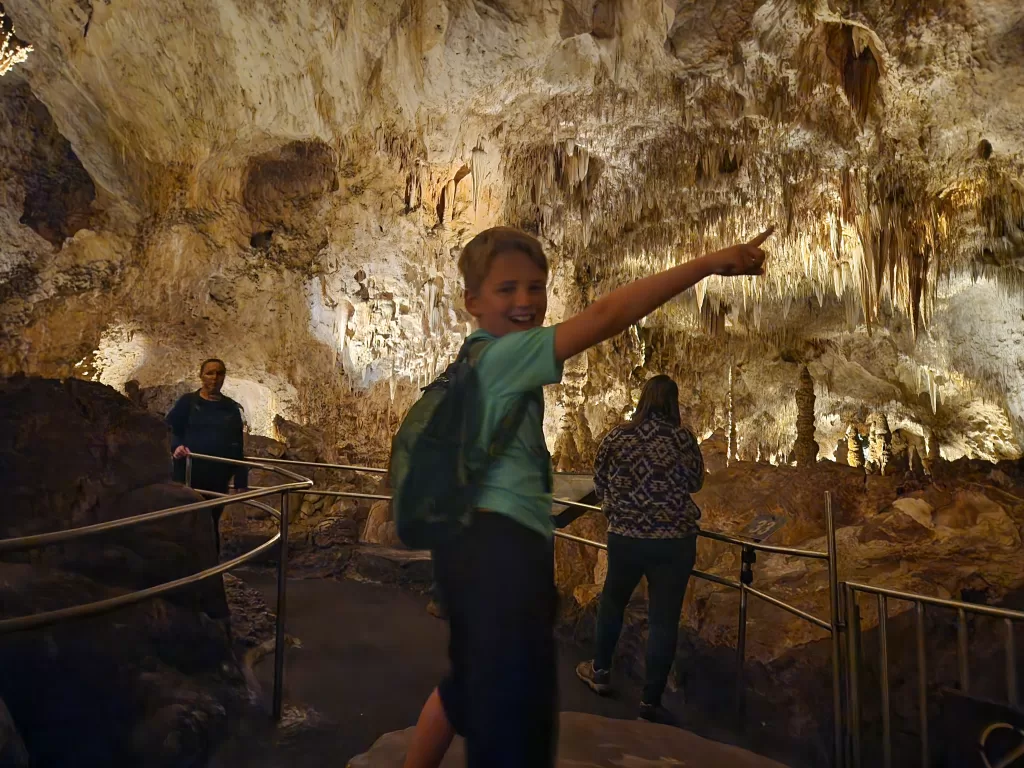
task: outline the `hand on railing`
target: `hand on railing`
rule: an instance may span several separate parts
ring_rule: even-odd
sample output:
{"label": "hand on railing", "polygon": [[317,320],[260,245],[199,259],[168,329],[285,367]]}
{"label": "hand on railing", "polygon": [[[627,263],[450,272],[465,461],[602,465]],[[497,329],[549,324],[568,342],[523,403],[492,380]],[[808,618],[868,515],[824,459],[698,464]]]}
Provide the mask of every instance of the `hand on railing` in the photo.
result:
{"label": "hand on railing", "polygon": [[183,445],[179,445],[172,454],[172,458],[176,459],[180,459],[184,458],[190,454],[189,448]]}

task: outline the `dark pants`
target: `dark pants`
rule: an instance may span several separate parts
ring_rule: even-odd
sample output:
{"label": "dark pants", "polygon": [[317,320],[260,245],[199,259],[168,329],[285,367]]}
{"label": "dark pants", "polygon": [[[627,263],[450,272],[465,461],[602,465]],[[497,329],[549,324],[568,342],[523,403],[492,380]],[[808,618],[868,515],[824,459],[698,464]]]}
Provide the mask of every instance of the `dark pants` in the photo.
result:
{"label": "dark pants", "polygon": [[[227,493],[229,489],[229,483],[234,474],[234,469],[227,465],[213,463],[208,461],[194,460],[192,464],[191,481],[190,487],[200,490],[212,491],[220,493]],[[219,522],[225,508],[224,506],[217,506],[210,510],[213,523],[216,552],[219,558],[221,547],[219,528]],[[185,460],[175,460],[173,477],[176,481],[184,483],[185,479]]]}
{"label": "dark pants", "polygon": [[551,541],[498,513],[481,511],[467,529],[435,552],[435,574],[448,610],[450,633],[449,655],[451,670],[439,687],[445,713],[457,732],[465,738],[468,768],[548,768],[555,763],[558,715],[555,642],[553,632],[557,597],[554,584],[553,549]]}
{"label": "dark pants", "polygon": [[649,632],[646,657],[646,682],[643,693],[643,702],[653,705],[659,705],[676,652],[681,609],[688,581],[695,564],[697,536],[680,539],[641,539],[608,534],[608,570],[600,602],[597,625],[597,645],[594,663],[595,669],[610,670],[616,645],[622,629],[624,610],[642,576],[647,576],[649,596]]}

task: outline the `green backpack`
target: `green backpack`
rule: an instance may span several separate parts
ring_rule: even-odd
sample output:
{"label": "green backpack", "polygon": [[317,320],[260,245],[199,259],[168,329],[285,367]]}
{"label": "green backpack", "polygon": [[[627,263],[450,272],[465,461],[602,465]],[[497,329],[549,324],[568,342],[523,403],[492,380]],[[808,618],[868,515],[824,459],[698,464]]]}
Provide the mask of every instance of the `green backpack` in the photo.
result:
{"label": "green backpack", "polygon": [[476,489],[493,460],[504,452],[522,423],[531,395],[523,395],[496,428],[485,455],[474,447],[481,425],[481,391],[475,366],[488,342],[484,339],[474,339],[464,343],[455,361],[434,381],[423,389],[423,394],[405,416],[392,442],[389,472],[393,498],[392,508],[399,538],[411,549],[432,549],[468,525],[472,519]]}

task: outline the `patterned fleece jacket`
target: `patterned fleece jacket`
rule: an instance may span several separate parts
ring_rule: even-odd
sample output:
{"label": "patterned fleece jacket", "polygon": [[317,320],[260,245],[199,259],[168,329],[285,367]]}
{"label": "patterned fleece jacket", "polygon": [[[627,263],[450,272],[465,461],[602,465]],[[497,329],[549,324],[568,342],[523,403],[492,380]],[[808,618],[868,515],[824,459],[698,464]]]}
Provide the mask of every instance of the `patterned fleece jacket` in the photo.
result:
{"label": "patterned fleece jacket", "polygon": [[695,436],[685,428],[675,426],[655,414],[637,425],[627,424],[615,428],[603,440],[595,460],[595,490],[609,521],[609,532],[632,538],[658,539],[681,538],[697,533],[701,512],[689,494],[700,491],[704,478],[704,462]]}

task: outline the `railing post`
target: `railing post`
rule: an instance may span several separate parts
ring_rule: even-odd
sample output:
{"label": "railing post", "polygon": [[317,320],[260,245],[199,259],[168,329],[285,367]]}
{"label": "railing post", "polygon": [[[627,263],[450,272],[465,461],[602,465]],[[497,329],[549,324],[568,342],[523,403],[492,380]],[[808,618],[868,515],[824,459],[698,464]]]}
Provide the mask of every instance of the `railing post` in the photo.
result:
{"label": "railing post", "polygon": [[887,613],[888,605],[886,595],[878,594],[877,598],[878,614],[878,627],[880,650],[880,673],[882,732],[883,768],[891,768],[892,764],[890,687],[889,680],[889,671],[887,625]]}
{"label": "railing post", "polygon": [[832,657],[833,698],[834,740],[833,760],[835,768],[842,768],[844,760],[843,710],[842,697],[842,646],[841,637],[842,625],[840,611],[837,551],[835,528],[831,493],[827,491],[825,495],[825,511],[828,553],[828,573],[829,579]]}
{"label": "railing post", "polygon": [[927,662],[925,632],[925,605],[920,602],[914,602],[915,618],[917,663],[918,669],[918,698],[921,753],[921,762],[922,768],[927,768],[931,765],[929,753],[928,703],[927,694]]}
{"label": "railing post", "polygon": [[1019,708],[1019,698],[1016,665],[1015,638],[1015,631],[1014,622],[1010,619],[1004,619],[1004,625],[1006,636],[1006,674],[1008,690],[1008,701],[1013,708]]}
{"label": "railing post", "polygon": [[289,512],[289,494],[282,491],[280,510],[280,548],[278,560],[277,599],[277,610],[275,632],[274,682],[272,705],[272,715],[275,722],[280,721],[282,712],[283,684],[285,649],[286,582],[287,576]]}
{"label": "railing post", "polygon": [[748,546],[743,546],[741,553],[740,590],[740,599],[738,625],[737,648],[736,691],[737,717],[742,728],[745,711],[745,674],[744,670],[748,603],[748,597],[747,586],[751,584],[753,579],[752,567],[756,560],[756,550]]}
{"label": "railing post", "polygon": [[958,674],[961,691],[966,694],[970,688],[969,661],[968,657],[969,647],[967,620],[966,612],[963,608],[959,608],[957,614],[957,654],[959,674]]}
{"label": "railing post", "polygon": [[188,453],[185,458],[185,485],[190,488],[192,487],[192,456]]}
{"label": "railing post", "polygon": [[862,768],[861,749],[860,667],[861,631],[860,611],[856,591],[847,584],[846,591],[847,619],[849,624],[848,641],[849,646],[848,671],[849,697],[849,712],[852,768]]}

